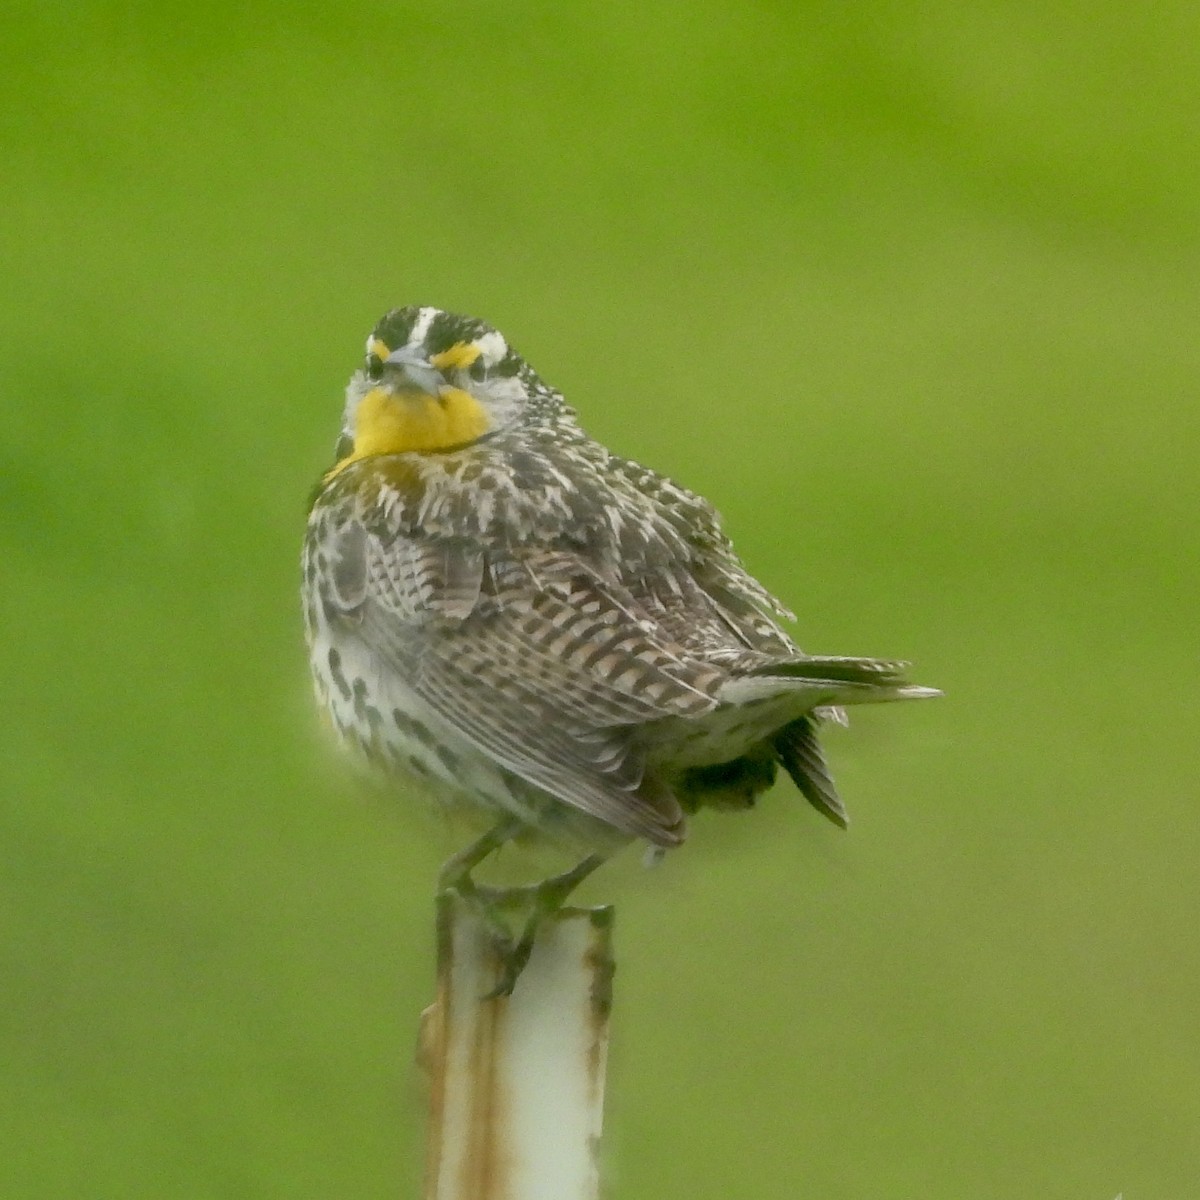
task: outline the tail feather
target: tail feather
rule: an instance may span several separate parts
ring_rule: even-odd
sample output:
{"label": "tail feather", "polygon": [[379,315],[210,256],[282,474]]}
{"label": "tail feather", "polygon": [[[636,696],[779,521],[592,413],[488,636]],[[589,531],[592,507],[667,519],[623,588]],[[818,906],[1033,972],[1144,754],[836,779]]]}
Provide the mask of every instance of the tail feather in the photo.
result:
{"label": "tail feather", "polygon": [[900,686],[905,684],[905,674],[910,664],[902,661],[850,656],[805,656],[800,658],[771,662],[753,669],[749,674],[827,681],[834,681],[872,686]]}
{"label": "tail feather", "polygon": [[909,683],[904,677],[908,664],[900,661],[857,657],[829,656],[806,656],[792,659],[755,664],[742,669],[723,685],[720,699],[733,702],[744,701],[794,688],[809,689],[814,693],[814,706],[833,706],[927,698],[942,695],[939,690]]}
{"label": "tail feather", "polygon": [[850,820],[829,773],[816,734],[816,719],[806,715],[788,724],[772,740],[780,761],[802,794],[816,809],[841,828],[846,828]]}

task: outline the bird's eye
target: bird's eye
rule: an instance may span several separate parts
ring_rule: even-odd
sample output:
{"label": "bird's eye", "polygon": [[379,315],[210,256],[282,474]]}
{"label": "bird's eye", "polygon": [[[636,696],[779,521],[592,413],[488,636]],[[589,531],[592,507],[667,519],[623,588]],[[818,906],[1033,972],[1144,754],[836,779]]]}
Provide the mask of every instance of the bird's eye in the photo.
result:
{"label": "bird's eye", "polygon": [[488,371],[487,365],[483,357],[479,357],[471,365],[469,369],[469,374],[472,379],[476,381],[482,381],[487,377]]}
{"label": "bird's eye", "polygon": [[365,373],[370,380],[377,381],[382,378],[385,362],[390,353],[389,345],[373,333],[367,340],[366,348]]}

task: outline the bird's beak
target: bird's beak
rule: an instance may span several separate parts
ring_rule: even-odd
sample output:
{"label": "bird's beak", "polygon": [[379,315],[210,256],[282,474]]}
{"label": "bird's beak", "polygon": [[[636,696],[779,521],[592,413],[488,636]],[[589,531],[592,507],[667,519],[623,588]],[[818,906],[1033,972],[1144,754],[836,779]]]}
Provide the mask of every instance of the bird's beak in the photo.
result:
{"label": "bird's beak", "polygon": [[422,358],[409,349],[402,348],[388,354],[383,360],[385,367],[394,368],[392,387],[398,391],[416,391],[424,395],[437,396],[441,387],[445,386],[444,376],[426,359]]}

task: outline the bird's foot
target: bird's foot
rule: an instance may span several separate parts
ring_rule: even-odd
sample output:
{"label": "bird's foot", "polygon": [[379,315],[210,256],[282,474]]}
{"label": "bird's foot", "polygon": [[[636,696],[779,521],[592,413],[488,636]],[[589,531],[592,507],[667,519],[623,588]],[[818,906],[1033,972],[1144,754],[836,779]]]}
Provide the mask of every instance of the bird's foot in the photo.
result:
{"label": "bird's foot", "polygon": [[502,822],[447,861],[438,876],[438,895],[453,894],[459,897],[484,925],[500,966],[499,981],[482,999],[486,1000],[511,994],[530,957],[541,923],[561,910],[574,889],[605,860],[598,854],[589,855],[569,870],[532,885],[505,887],[476,884],[471,872],[490,854],[525,828],[515,819]]}
{"label": "bird's foot", "polygon": [[[486,1000],[511,994],[521,973],[527,965],[542,924],[561,910],[576,887],[603,863],[604,857],[594,854],[585,858],[569,870],[533,885],[504,888],[474,886],[479,900],[488,906],[493,926],[504,925],[505,933],[494,944],[500,964],[500,977],[495,987],[482,998]],[[524,917],[519,934],[510,933],[500,913],[514,910]]]}

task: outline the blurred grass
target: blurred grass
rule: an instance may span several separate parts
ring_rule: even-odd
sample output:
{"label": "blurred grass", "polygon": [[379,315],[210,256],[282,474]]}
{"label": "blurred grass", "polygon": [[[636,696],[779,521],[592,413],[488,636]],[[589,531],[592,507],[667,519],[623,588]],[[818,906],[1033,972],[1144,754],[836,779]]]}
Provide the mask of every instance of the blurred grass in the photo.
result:
{"label": "blurred grass", "polygon": [[7,666],[1,679],[0,1196],[252,1197],[416,1195],[422,1109],[409,1050],[430,986],[429,888],[439,849],[403,808],[361,796],[314,738],[294,595],[304,496],[330,453],[341,389],[367,327],[390,305],[424,301],[488,316],[575,403],[593,434],[713,497],[752,567],[798,611],[801,642],[814,650],[911,655],[945,702],[863,715],[829,743],[856,826],[840,837],[781,787],[752,819],[700,822],[687,850],[650,877],[618,864],[621,966],[608,1147],[614,1196],[1166,1197],[1188,1194],[1200,1172],[1196,1037],[1195,707],[1179,672],[1197,661],[1197,111],[1200,17],[1190,5],[651,5],[242,6],[94,3],[9,6],[0,65],[0,249],[8,285],[0,302],[0,469]]}

